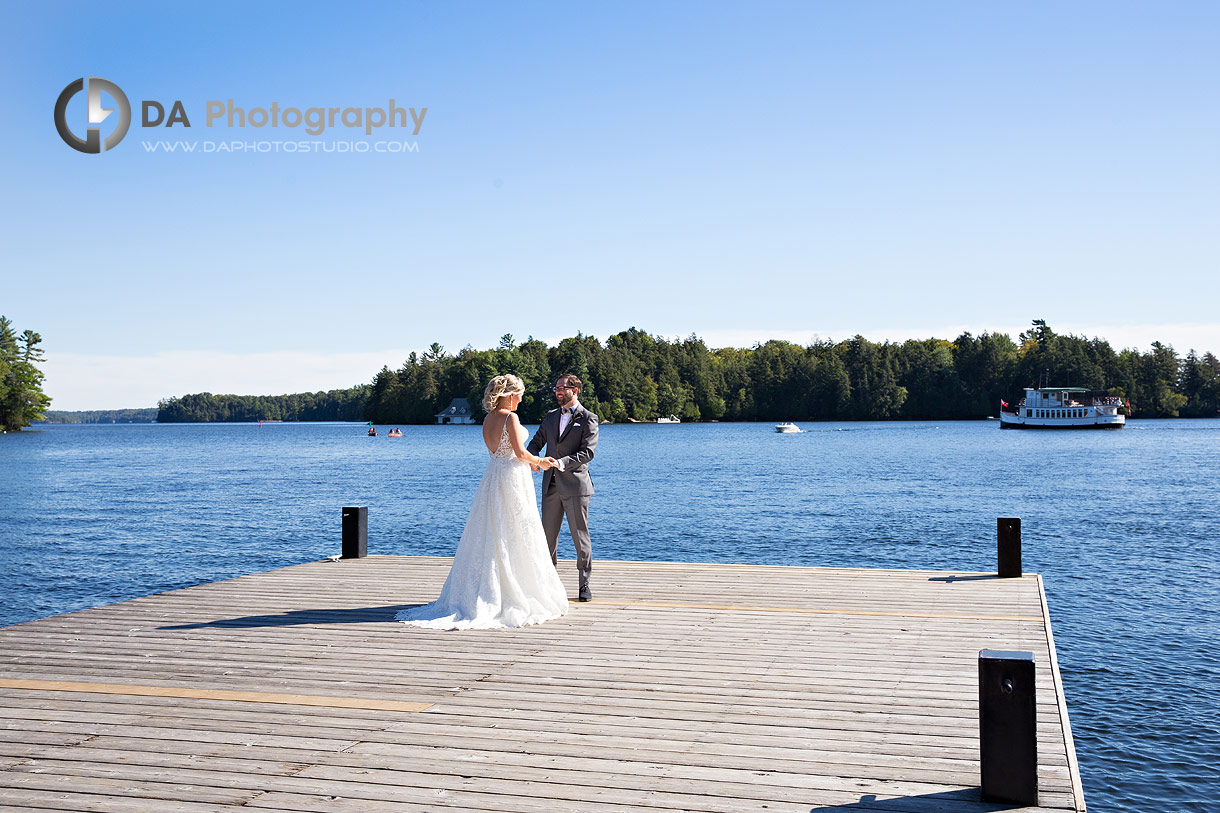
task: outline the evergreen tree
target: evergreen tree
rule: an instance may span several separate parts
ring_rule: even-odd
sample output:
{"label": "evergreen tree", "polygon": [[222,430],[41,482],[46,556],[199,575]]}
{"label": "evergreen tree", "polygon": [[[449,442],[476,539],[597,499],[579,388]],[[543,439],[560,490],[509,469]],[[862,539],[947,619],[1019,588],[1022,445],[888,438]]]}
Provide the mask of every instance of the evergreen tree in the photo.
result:
{"label": "evergreen tree", "polygon": [[970,416],[991,415],[998,408],[1000,399],[1011,400],[1024,384],[1014,382],[1018,358],[1018,346],[1005,334],[995,334],[985,332],[976,339],[969,333],[962,334],[954,343],[955,366],[964,389],[964,398],[970,402]]}
{"label": "evergreen tree", "polygon": [[907,389],[899,384],[894,362],[897,354],[892,344],[877,345],[858,335],[840,345],[851,386],[851,415],[853,419],[874,420],[896,418],[908,395]]}
{"label": "evergreen tree", "polygon": [[17,431],[33,422],[43,420],[51,400],[42,390],[44,375],[38,366],[43,360],[43,352],[40,347],[42,337],[34,331],[25,330],[18,337],[13,330],[11,321],[0,315],[0,427],[6,431]]}
{"label": "evergreen tree", "polygon": [[943,340],[930,339],[921,341],[909,340],[903,344],[899,355],[900,383],[909,392],[900,412],[903,418],[926,419],[936,417],[969,417],[971,405],[956,368],[954,344]]}
{"label": "evergreen tree", "polygon": [[1143,376],[1143,389],[1147,398],[1145,409],[1151,412],[1154,417],[1177,417],[1180,408],[1187,403],[1187,397],[1177,391],[1179,372],[1179,361],[1172,347],[1154,341],[1151,354],[1146,357],[1142,366]]}

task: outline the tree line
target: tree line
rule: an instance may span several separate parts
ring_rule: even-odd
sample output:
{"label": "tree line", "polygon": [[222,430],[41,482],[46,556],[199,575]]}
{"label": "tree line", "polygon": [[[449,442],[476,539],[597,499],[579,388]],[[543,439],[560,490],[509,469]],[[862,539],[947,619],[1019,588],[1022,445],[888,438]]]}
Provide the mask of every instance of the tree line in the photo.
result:
{"label": "tree line", "polygon": [[[479,420],[483,387],[494,374],[515,373],[528,383],[519,411],[524,422],[537,422],[554,405],[549,388],[559,373],[574,372],[584,383],[581,400],[607,422],[648,421],[673,414],[686,421],[966,419],[995,415],[1001,399],[1015,404],[1025,387],[1044,381],[1052,385],[1089,387],[1124,399],[1138,417],[1216,417],[1220,410],[1220,362],[1212,352],[1179,356],[1172,347],[1156,341],[1148,352],[1115,349],[1104,339],[1054,333],[1044,320],[1037,320],[1015,340],[1000,332],[875,344],[858,335],[845,341],[816,340],[805,346],[773,339],[750,348],[711,349],[697,336],[671,341],[631,327],[602,341],[579,334],[552,347],[532,337],[519,344],[506,334],[497,348],[446,353],[437,343],[421,354],[412,353],[397,371],[384,366],[370,384],[324,392],[271,396],[195,394],[160,401],[156,411],[157,422],[368,420],[384,424],[432,423],[454,397],[466,397]],[[10,432],[44,419],[51,400],[43,392],[41,335],[29,329],[18,335],[8,319],[0,315],[0,427]],[[121,410],[89,413],[51,413],[62,420],[147,420],[147,411]]]}
{"label": "tree line", "polygon": [[40,348],[41,336],[32,330],[25,330],[20,334],[16,333],[10,320],[0,315],[0,429],[7,431],[16,431],[44,418],[44,413],[52,400],[41,391],[44,375],[37,366],[43,359],[43,352]]}
{"label": "tree line", "polygon": [[486,381],[498,373],[517,373],[528,385],[519,413],[525,422],[538,422],[554,404],[549,388],[560,373],[573,372],[585,382],[581,400],[607,422],[648,421],[673,414],[685,421],[973,419],[996,415],[1001,399],[1016,404],[1026,387],[1045,381],[1052,385],[1090,387],[1124,399],[1137,417],[1216,417],[1220,407],[1220,362],[1211,352],[1180,357],[1172,347],[1156,342],[1147,353],[1132,349],[1115,350],[1106,340],[1056,333],[1041,319],[1014,340],[1004,333],[963,334],[951,341],[937,338],[877,343],[858,336],[839,342],[821,339],[804,346],[775,339],[749,348],[710,349],[698,336],[672,341],[632,328],[601,340],[579,334],[552,346],[531,337],[520,344],[506,334],[495,349],[479,350],[469,347],[452,354],[436,343],[423,353],[412,353],[398,369],[383,368],[369,385],[325,392],[272,396],[193,394],[161,401],[157,413],[158,422],[368,420],[381,424],[427,424],[456,397],[466,397],[478,419],[482,418],[481,397]]}
{"label": "tree line", "polygon": [[399,369],[383,368],[373,380],[363,415],[380,424],[429,423],[455,396],[466,397],[480,419],[483,386],[495,373],[515,373],[528,384],[519,412],[524,422],[538,422],[554,402],[549,389],[558,374],[573,372],[585,382],[580,401],[608,422],[647,421],[672,414],[684,420],[768,421],[783,420],[977,419],[997,414],[1001,398],[1013,404],[1041,379],[1056,386],[1089,387],[1130,401],[1133,414],[1143,417],[1215,417],[1220,406],[1220,362],[1213,354],[1178,356],[1172,347],[1156,342],[1146,354],[1134,349],[1115,351],[1105,339],[1056,334],[1042,319],[1015,340],[1003,333],[963,334],[952,341],[936,339],[873,343],[858,335],[845,341],[819,340],[804,346],[775,339],[747,349],[711,349],[697,336],[673,342],[634,328],[613,335],[605,342],[579,334],[550,347],[533,337],[519,344],[506,334],[494,350],[466,349],[448,355],[438,343],[422,354],[412,353]]}
{"label": "tree line", "polygon": [[45,422],[53,424],[87,424],[110,423],[151,423],[156,421],[158,410],[155,406],[147,408],[106,410],[91,410],[73,411],[47,410],[45,414]]}
{"label": "tree line", "polygon": [[159,400],[156,417],[158,423],[193,422],[248,422],[272,420],[279,421],[363,421],[370,390],[369,384],[346,389],[268,396],[201,393]]}

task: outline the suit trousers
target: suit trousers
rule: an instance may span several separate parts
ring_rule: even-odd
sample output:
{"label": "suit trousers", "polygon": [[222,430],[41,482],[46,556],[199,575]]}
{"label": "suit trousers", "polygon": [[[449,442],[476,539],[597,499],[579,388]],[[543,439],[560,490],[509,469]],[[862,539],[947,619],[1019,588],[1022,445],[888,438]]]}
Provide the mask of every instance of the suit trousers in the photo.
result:
{"label": "suit trousers", "polygon": [[552,561],[557,563],[557,545],[563,519],[566,514],[568,527],[576,549],[578,577],[581,585],[588,582],[592,564],[591,543],[588,526],[588,512],[591,496],[585,495],[561,496],[556,488],[552,487],[543,495],[541,503],[541,518]]}

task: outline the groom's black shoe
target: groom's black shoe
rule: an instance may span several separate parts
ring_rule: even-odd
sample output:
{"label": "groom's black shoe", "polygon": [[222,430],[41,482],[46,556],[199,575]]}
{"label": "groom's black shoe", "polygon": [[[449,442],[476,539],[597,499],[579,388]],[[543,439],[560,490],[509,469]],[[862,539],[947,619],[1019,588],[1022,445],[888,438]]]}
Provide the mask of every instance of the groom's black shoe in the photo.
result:
{"label": "groom's black shoe", "polygon": [[590,588],[587,582],[580,585],[578,595],[578,601],[583,602],[590,601],[592,597]]}

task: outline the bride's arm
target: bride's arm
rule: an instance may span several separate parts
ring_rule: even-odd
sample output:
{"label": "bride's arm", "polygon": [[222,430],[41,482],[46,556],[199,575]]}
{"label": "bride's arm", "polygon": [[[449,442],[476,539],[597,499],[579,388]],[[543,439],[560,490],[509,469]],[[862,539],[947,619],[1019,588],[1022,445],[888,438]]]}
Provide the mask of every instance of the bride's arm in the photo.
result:
{"label": "bride's arm", "polygon": [[519,431],[520,423],[516,414],[510,412],[507,419],[508,423],[508,434],[511,446],[517,459],[533,466],[544,468],[551,468],[546,459],[537,457],[529,452],[522,443]]}

